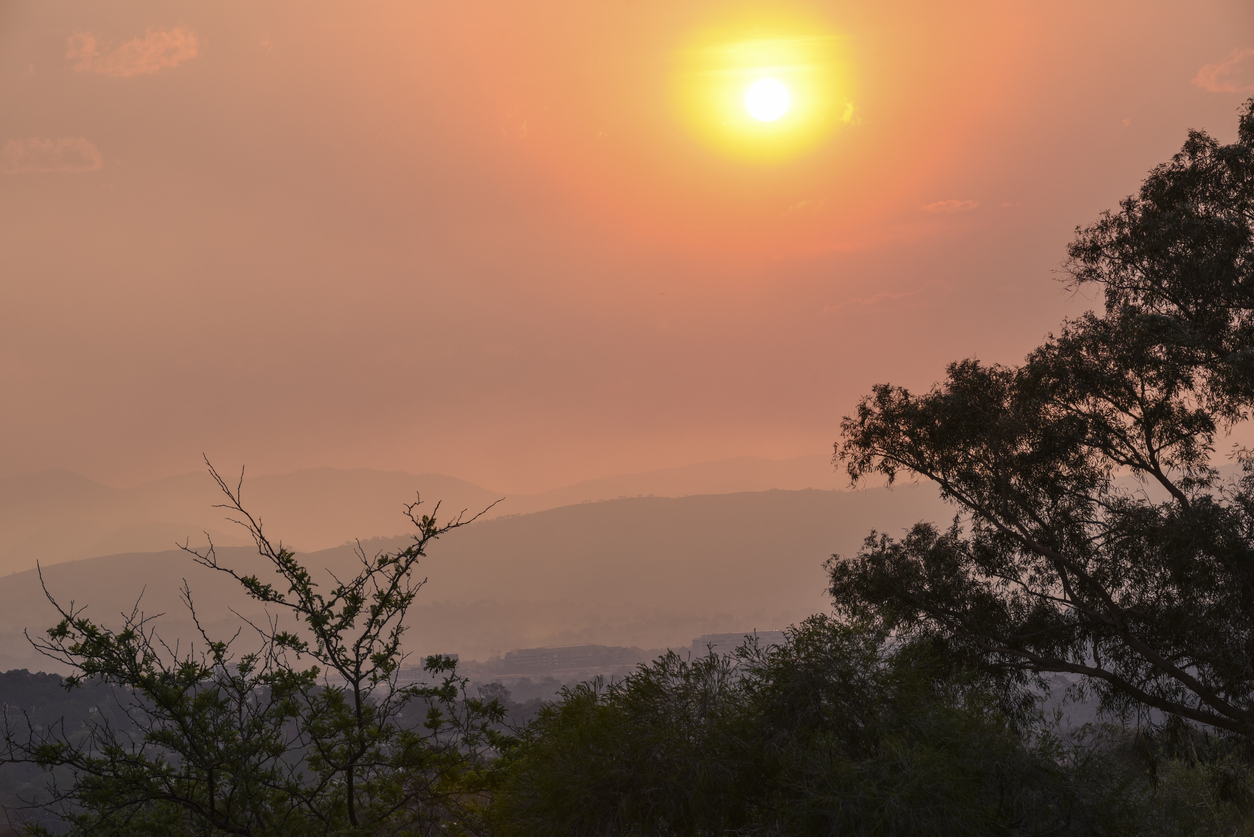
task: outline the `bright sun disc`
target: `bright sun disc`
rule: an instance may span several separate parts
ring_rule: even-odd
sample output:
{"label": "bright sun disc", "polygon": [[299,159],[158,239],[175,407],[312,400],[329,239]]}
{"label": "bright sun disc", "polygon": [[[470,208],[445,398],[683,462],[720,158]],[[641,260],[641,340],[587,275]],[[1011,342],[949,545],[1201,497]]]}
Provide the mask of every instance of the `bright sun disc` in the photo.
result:
{"label": "bright sun disc", "polygon": [[770,122],[777,120],[787,112],[791,104],[791,96],[787,87],[777,79],[765,78],[756,81],[749,86],[745,94],[744,103],[749,114],[759,121]]}
{"label": "bright sun disc", "polygon": [[675,50],[674,101],[677,115],[694,136],[722,156],[750,163],[777,164],[808,153],[825,144],[838,130],[856,123],[856,107],[853,101],[853,73],[845,36],[830,28],[827,20],[757,10],[751,14],[733,14],[726,20],[694,33],[687,44]]}

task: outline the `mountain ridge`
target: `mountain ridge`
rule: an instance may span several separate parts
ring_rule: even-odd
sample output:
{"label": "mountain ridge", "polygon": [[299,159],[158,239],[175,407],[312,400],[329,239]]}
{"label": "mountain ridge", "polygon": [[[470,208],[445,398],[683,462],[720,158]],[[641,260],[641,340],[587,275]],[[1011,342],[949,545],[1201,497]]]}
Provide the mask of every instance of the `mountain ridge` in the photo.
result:
{"label": "mountain ridge", "polygon": [[[402,511],[420,493],[426,503],[441,501],[444,512],[475,512],[503,499],[486,517],[531,513],[565,505],[639,495],[677,496],[771,489],[836,488],[836,476],[823,456],[777,460],[743,457],[633,474],[621,474],[582,482],[534,495],[508,495],[444,474],[358,469],[315,468],[244,478],[244,506],[261,517],[266,527],[305,552],[328,548],[359,538],[401,534],[410,526]],[[162,551],[184,541],[238,545],[249,543],[246,534],[226,522],[222,511],[214,508],[223,498],[207,472],[187,472],[127,488],[112,488],[65,469],[51,469],[30,474],[0,478],[0,574],[32,567],[36,561],[56,563],[108,553]],[[234,475],[223,476],[234,486]]]}

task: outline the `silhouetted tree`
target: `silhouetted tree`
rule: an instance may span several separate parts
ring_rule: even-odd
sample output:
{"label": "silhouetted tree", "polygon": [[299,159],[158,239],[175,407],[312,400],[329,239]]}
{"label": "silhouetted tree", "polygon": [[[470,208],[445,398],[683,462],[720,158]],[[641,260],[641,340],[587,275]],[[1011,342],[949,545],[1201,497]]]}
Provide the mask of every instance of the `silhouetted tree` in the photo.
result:
{"label": "silhouetted tree", "polygon": [[[433,656],[426,663],[433,685],[399,685],[405,615],[423,582],[413,575],[430,542],[471,521],[459,516],[444,524],[408,505],[407,513],[418,530],[407,548],[370,557],[359,549],[359,573],[323,592],[290,550],[272,543],[241,503],[239,487],[231,488],[209,467],[237,521],[248,530],[276,577],[272,584],[220,564],[213,547],[191,554],[198,563],[236,578],[252,598],[297,620],[286,630],[276,612],[266,624],[252,626],[260,642],[244,654],[232,650],[240,635],[229,641],[213,640],[199,627],[202,644],[193,654],[164,644],[138,606],[116,630],[86,620],[80,608],[54,603],[62,619],[36,647],[75,673],[65,681],[71,689],[86,680],[115,687],[116,709],[78,727],[36,725],[24,716],[5,714],[3,761],[36,764],[51,771],[51,804],[79,835],[333,835],[467,833],[491,746],[501,742],[492,725],[503,714],[499,703],[470,696],[451,659]],[[407,706],[426,708],[425,727],[416,730],[399,721]],[[195,620],[192,594],[184,585],[183,599]]]}
{"label": "silhouetted tree", "polygon": [[1104,296],[1104,310],[1068,321],[1020,366],[987,365],[971,359],[949,365],[945,380],[923,395],[890,385],[877,386],[844,421],[836,455],[855,482],[877,473],[891,481],[904,473],[932,480],[961,513],[947,529],[920,522],[901,539],[873,533],[855,558],[828,562],[837,610],[910,638],[927,637],[945,646],[952,657],[1008,673],[1061,672],[1082,676],[1111,709],[1134,712],[1147,707],[1244,736],[1254,735],[1254,454],[1244,448],[1233,453],[1241,473],[1227,476],[1215,468],[1216,439],[1249,428],[1254,399],[1254,99],[1240,115],[1237,141],[1224,146],[1203,132],[1191,132],[1181,152],[1149,174],[1139,192],[1077,234],[1069,249],[1068,272],[1077,287],[1097,286]]}

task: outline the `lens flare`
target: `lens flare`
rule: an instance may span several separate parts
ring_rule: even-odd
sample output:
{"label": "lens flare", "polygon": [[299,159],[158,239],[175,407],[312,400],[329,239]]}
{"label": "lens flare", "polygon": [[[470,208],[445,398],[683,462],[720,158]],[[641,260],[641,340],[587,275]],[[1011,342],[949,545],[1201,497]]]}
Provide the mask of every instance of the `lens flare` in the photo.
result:
{"label": "lens flare", "polygon": [[782,117],[788,111],[791,104],[791,96],[787,87],[777,79],[767,78],[756,81],[747,88],[744,101],[746,109],[754,118],[764,122],[772,122]]}

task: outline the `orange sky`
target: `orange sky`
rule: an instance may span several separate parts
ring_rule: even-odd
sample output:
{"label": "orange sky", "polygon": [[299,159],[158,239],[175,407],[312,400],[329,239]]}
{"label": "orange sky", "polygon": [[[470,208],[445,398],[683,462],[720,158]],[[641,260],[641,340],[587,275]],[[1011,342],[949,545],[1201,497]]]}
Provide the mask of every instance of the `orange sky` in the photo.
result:
{"label": "orange sky", "polygon": [[[62,466],[117,486],[198,469],[202,450],[228,471],[244,462],[254,474],[325,465],[444,472],[504,491],[538,491],[590,477],[745,455],[784,457],[828,451],[840,419],[876,381],[926,387],[958,356],[1015,361],[1090,300],[1071,298],[1054,279],[1072,230],[1135,189],[1148,169],[1177,150],[1190,126],[1232,139],[1239,104],[1254,92],[1254,7],[1246,0],[1199,2],[878,2],[817,4],[697,2],[336,2],[110,3],[0,0],[0,476]],[[766,162],[726,154],[692,129],[675,96],[684,54],[704,34],[770,11],[810,21],[839,52],[853,117],[802,153]]]}

